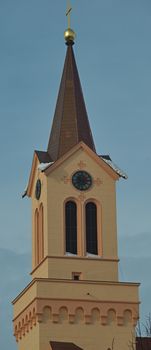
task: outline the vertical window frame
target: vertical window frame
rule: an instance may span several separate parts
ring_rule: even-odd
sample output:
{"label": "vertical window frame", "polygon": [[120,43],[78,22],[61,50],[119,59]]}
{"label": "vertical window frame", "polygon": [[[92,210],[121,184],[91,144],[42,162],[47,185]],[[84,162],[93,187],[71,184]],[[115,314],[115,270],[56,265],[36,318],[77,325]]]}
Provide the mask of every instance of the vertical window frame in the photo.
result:
{"label": "vertical window frame", "polygon": [[90,198],[86,200],[84,204],[83,217],[84,235],[84,253],[85,257],[87,254],[86,237],[86,205],[89,203],[93,203],[96,205],[97,217],[97,246],[98,254],[91,254],[93,255],[97,257],[97,256],[102,257],[103,255],[103,247],[102,230],[102,206],[100,203],[100,202],[93,198]]}
{"label": "vertical window frame", "polygon": [[35,209],[34,220],[34,261],[35,267],[41,263],[41,262],[44,258],[44,214],[43,203],[40,203],[39,207]]}
{"label": "vertical window frame", "polygon": [[[71,199],[66,200],[64,208],[65,214],[64,212],[65,216],[64,214],[65,222],[65,254],[67,255],[68,253],[76,256],[77,254],[78,256],[78,215],[77,204],[75,200],[70,198]],[[67,212],[66,213],[67,208],[67,204],[70,203],[74,203],[76,211],[76,219],[75,217],[76,225],[76,252],[74,252],[68,251],[67,246],[67,222],[66,218]]]}
{"label": "vertical window frame", "polygon": [[76,203],[77,207],[77,253],[74,257],[79,256],[85,255],[83,253],[83,243],[84,239],[82,233],[82,203],[77,198],[73,197],[69,197],[65,199],[63,203],[63,227],[62,244],[63,254],[66,255],[66,227],[65,212],[65,208],[66,204],[68,201],[72,201]]}
{"label": "vertical window frame", "polygon": [[40,242],[39,247],[39,253],[40,263],[44,258],[44,212],[43,203],[41,203],[39,207],[39,244]]}
{"label": "vertical window frame", "polygon": [[38,208],[36,208],[35,213],[35,237],[34,242],[35,248],[34,246],[35,250],[34,248],[35,254],[35,265],[36,267],[39,263],[39,213]]}

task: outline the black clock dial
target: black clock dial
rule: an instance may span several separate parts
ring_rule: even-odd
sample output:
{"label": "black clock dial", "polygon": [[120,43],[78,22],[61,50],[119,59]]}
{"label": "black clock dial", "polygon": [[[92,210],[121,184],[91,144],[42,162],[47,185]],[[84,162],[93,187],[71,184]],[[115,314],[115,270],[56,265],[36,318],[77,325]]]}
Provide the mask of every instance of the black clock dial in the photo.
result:
{"label": "black clock dial", "polygon": [[89,189],[92,185],[92,178],[90,174],[85,171],[77,171],[77,172],[73,174],[72,179],[72,183],[76,189],[81,190],[79,191],[84,191]]}
{"label": "black clock dial", "polygon": [[36,183],[35,194],[36,199],[39,200],[40,199],[41,191],[41,181],[38,179]]}

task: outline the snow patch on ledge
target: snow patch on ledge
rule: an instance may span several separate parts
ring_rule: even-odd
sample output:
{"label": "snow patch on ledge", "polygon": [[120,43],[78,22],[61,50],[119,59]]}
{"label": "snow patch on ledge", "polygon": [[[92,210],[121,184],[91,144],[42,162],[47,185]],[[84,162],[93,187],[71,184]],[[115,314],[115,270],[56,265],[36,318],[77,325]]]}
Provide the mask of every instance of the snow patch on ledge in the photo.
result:
{"label": "snow patch on ledge", "polygon": [[22,194],[22,198],[23,198],[27,195],[28,185],[27,185],[24,190]]}
{"label": "snow patch on ledge", "polygon": [[129,179],[128,178],[127,174],[120,169],[110,158],[111,157],[105,158],[107,157],[100,156],[100,158],[112,168],[119,176],[125,179]]}
{"label": "snow patch on ledge", "polygon": [[99,255],[93,254],[87,252],[86,255],[86,257],[96,258],[97,259],[101,258]]}
{"label": "snow patch on ledge", "polygon": [[71,252],[66,252],[65,255],[67,256],[76,257],[77,255],[78,254],[69,253]]}
{"label": "snow patch on ledge", "polygon": [[53,164],[55,162],[50,162],[48,163],[40,163],[38,166],[38,170],[42,171],[46,170],[49,166]]}

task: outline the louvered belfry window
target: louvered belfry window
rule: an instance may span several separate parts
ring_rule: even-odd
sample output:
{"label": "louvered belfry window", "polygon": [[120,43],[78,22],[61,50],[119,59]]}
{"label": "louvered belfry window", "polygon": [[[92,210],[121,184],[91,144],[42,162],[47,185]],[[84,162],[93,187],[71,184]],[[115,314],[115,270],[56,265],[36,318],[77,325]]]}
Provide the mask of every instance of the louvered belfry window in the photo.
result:
{"label": "louvered belfry window", "polygon": [[68,201],[65,206],[65,217],[66,235],[66,252],[68,253],[77,254],[77,206],[75,202],[73,201]]}
{"label": "louvered belfry window", "polygon": [[88,202],[86,205],[86,250],[87,254],[93,254],[97,255],[98,254],[97,235],[97,208],[94,202]]}

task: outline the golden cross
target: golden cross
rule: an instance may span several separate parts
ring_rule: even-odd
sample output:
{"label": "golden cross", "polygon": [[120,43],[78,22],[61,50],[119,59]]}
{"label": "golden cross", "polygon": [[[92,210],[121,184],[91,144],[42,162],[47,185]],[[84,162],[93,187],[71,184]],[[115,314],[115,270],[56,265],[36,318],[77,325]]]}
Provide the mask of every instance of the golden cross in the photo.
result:
{"label": "golden cross", "polygon": [[71,20],[70,14],[72,10],[72,8],[70,4],[70,1],[68,1],[68,5],[66,15],[68,19],[68,28],[70,28],[70,18]]}

